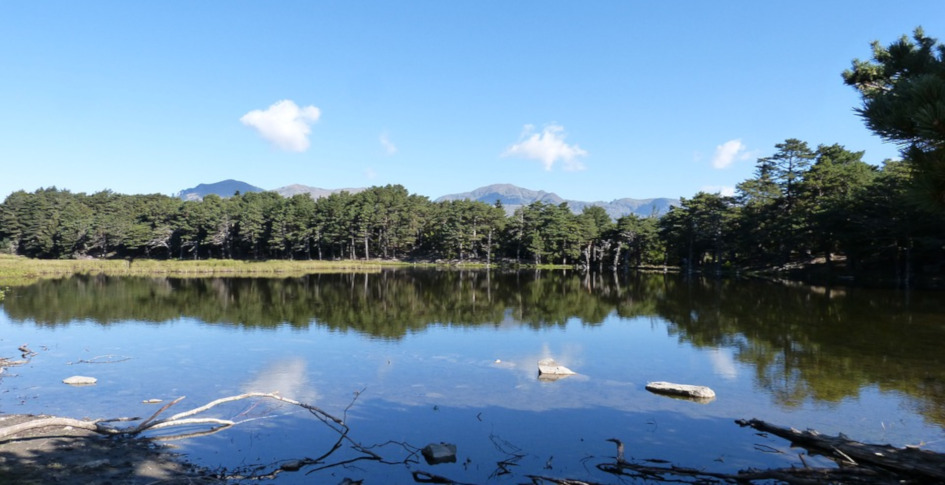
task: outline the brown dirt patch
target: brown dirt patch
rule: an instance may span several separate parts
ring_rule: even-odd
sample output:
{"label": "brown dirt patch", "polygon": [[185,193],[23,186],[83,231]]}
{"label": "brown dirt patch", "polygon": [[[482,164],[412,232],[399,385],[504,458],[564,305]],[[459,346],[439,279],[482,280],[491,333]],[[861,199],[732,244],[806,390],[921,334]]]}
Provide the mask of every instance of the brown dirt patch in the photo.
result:
{"label": "brown dirt patch", "polygon": [[[29,430],[10,439],[0,441],[0,484],[129,485],[148,484],[185,484],[224,483],[198,467],[187,463],[170,450],[143,439],[115,438],[105,437],[90,431],[72,428],[52,427]],[[45,417],[29,415],[0,415],[0,428]]]}

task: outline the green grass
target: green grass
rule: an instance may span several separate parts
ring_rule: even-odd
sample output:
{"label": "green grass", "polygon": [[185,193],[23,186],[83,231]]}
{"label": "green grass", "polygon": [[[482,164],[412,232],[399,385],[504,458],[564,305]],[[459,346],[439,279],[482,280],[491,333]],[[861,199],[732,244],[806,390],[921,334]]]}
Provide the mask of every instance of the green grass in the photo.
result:
{"label": "green grass", "polygon": [[186,277],[231,276],[277,277],[324,273],[353,272],[377,272],[386,267],[416,266],[409,263],[390,261],[363,261],[353,260],[331,261],[290,261],[282,260],[260,261],[220,260],[157,260],[137,259],[133,261],[97,259],[71,260],[42,260],[0,254],[0,286],[18,286],[30,284],[40,279],[66,277],[78,274],[99,274],[119,276],[163,276]]}
{"label": "green grass", "polygon": [[[410,267],[444,267],[470,269],[486,269],[491,266],[479,261],[446,261],[415,263],[386,260],[291,261],[285,260],[251,261],[214,259],[204,260],[164,260],[136,259],[132,261],[121,259],[68,259],[56,260],[34,259],[0,253],[0,287],[29,285],[41,279],[61,278],[81,274],[98,274],[114,276],[142,276],[203,277],[225,276],[270,277],[299,276],[309,274],[378,272],[383,268]],[[523,264],[512,266],[517,269],[538,269],[547,270],[572,269],[571,266],[546,264],[540,265]]]}

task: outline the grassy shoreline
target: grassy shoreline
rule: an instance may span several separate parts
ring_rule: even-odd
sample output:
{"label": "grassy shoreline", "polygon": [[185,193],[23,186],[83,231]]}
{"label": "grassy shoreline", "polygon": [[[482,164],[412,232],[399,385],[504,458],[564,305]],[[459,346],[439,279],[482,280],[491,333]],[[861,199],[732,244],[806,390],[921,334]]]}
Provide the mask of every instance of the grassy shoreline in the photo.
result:
{"label": "grassy shoreline", "polygon": [[349,260],[337,261],[290,261],[282,260],[260,261],[225,260],[150,260],[146,259],[126,260],[93,259],[73,260],[48,260],[32,259],[18,256],[0,255],[0,286],[17,286],[29,284],[41,279],[66,277],[78,274],[98,274],[114,276],[163,276],[188,277],[233,276],[274,277],[299,276],[307,274],[349,272],[378,272],[383,268],[427,266],[423,264],[376,260],[368,261]]}
{"label": "grassy shoreline", "polygon": [[[410,262],[391,260],[335,260],[331,261],[305,260],[276,260],[254,261],[219,259],[202,260],[106,259],[66,259],[58,260],[35,259],[19,256],[0,254],[0,287],[21,286],[31,284],[41,279],[61,278],[81,274],[97,274],[113,276],[208,277],[220,276],[275,277],[285,277],[331,273],[376,273],[385,268],[406,268],[410,267],[480,269],[486,269],[491,266],[479,261],[430,261]],[[570,266],[515,264],[516,269],[574,269]],[[493,263],[492,268],[507,266]]]}

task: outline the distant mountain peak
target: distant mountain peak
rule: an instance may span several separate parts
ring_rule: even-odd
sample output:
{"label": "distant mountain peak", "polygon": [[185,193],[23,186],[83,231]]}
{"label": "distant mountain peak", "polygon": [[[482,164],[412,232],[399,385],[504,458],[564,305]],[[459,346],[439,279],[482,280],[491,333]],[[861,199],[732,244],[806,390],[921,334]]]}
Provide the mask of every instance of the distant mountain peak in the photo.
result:
{"label": "distant mountain peak", "polygon": [[219,182],[206,184],[204,183],[199,184],[195,187],[185,189],[177,193],[176,196],[184,200],[202,200],[206,195],[215,194],[224,197],[232,197],[235,193],[262,192],[265,190],[244,182],[232,179],[228,179]]}
{"label": "distant mountain peak", "polygon": [[643,199],[622,198],[608,202],[600,201],[590,202],[564,199],[556,194],[541,190],[537,191],[503,183],[489,185],[475,189],[469,192],[445,195],[437,199],[437,202],[453,200],[475,200],[490,204],[500,201],[508,214],[512,213],[518,208],[536,202],[558,205],[563,202],[567,203],[572,212],[579,213],[583,211],[584,207],[593,206],[599,206],[605,209],[609,216],[614,219],[630,214],[634,214],[641,217],[658,216],[667,212],[671,206],[680,204],[678,199],[663,198]]}
{"label": "distant mountain peak", "polygon": [[325,197],[335,193],[346,192],[353,194],[367,190],[364,188],[353,188],[331,189],[326,189],[298,184],[293,184],[273,190],[277,193],[284,197],[291,197],[298,194],[307,194],[314,199]]}

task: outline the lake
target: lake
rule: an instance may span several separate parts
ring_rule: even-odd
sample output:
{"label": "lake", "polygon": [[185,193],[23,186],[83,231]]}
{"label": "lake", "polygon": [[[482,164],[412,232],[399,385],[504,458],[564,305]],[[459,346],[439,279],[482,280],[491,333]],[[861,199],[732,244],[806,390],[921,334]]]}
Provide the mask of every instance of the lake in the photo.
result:
{"label": "lake", "polygon": [[[532,475],[620,484],[622,480],[595,467],[615,459],[614,437],[625,443],[627,460],[666,459],[677,465],[727,473],[747,468],[829,463],[781,440],[734,424],[735,419],[756,418],[780,425],[846,435],[855,440],[945,451],[945,304],[941,293],[822,287],[754,280],[711,280],[667,274],[589,276],[573,272],[519,272],[386,270],[375,273],[315,275],[281,279],[223,278],[194,279],[81,276],[10,289],[0,311],[0,356],[15,357],[20,344],[38,351],[28,365],[7,369],[0,384],[0,413],[46,413],[74,417],[149,416],[161,406],[143,400],[187,397],[170,412],[193,408],[218,398],[252,391],[273,392],[317,406],[347,423],[349,440],[316,465],[276,475],[274,483],[339,483],[345,478],[373,483],[413,483],[412,472],[419,471],[467,483],[523,483]],[[303,409],[264,400],[235,402],[210,410],[210,416],[247,421],[215,434],[172,442],[193,464],[245,475],[270,473],[288,460],[320,457],[331,450],[340,435]],[[643,388],[652,380],[711,386],[718,398],[706,404],[652,394]],[[416,451],[428,443],[456,444],[457,462],[429,465]],[[537,361],[548,356],[578,373],[555,381],[538,379]],[[96,386],[72,387],[60,382],[71,374],[97,377]],[[356,444],[382,459],[369,461]]]}

